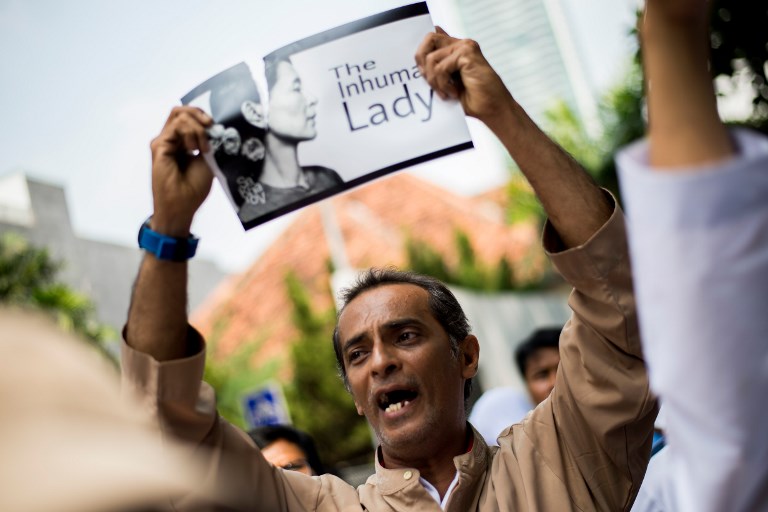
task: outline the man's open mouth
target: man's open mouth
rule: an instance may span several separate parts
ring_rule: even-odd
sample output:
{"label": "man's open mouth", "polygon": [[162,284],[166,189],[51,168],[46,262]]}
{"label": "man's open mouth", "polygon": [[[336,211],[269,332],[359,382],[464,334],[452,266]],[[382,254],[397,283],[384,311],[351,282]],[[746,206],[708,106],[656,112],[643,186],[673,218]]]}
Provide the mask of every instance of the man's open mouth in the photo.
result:
{"label": "man's open mouth", "polygon": [[417,390],[399,389],[380,394],[378,398],[378,405],[380,409],[386,412],[396,412],[406,406],[418,396]]}

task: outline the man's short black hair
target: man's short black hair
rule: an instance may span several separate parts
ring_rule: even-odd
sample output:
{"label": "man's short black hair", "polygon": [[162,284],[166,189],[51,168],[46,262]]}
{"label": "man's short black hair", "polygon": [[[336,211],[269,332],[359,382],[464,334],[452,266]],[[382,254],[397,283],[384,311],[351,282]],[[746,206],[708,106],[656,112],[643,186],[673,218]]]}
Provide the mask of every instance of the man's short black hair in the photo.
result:
{"label": "man's short black hair", "polygon": [[[333,335],[333,342],[339,371],[348,390],[349,386],[340,344],[338,328],[338,319],[346,306],[355,298],[366,291],[380,286],[392,284],[411,284],[421,287],[429,294],[429,306],[434,317],[447,333],[450,341],[450,349],[455,358],[459,358],[459,345],[470,333],[470,326],[467,317],[453,293],[440,281],[432,277],[411,272],[398,270],[390,267],[384,268],[372,268],[360,274],[354,285],[341,291],[342,306],[337,316],[337,323]],[[472,379],[465,381],[464,394],[464,401],[468,400],[471,393]]]}
{"label": "man's short black hair", "polygon": [[284,440],[292,443],[296,445],[304,452],[308,463],[315,475],[321,475],[327,472],[319,456],[313,439],[309,434],[287,425],[277,424],[258,427],[249,431],[249,435],[260,449],[262,449],[279,440]]}
{"label": "man's short black hair", "polygon": [[536,330],[523,341],[515,350],[515,361],[522,378],[525,380],[525,372],[528,360],[534,353],[543,348],[558,348],[560,335],[562,331],[562,327],[549,327],[545,328],[540,328]]}

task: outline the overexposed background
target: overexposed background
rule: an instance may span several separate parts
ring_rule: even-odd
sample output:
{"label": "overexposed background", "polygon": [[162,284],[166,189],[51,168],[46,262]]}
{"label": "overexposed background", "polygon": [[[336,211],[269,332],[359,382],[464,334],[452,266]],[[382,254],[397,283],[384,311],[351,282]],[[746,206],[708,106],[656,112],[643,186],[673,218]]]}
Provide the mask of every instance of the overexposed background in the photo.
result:
{"label": "overexposed background", "polygon": [[[0,7],[0,57],[2,110],[0,176],[19,170],[66,187],[74,228],[79,236],[133,245],[139,225],[152,210],[149,180],[149,141],[158,133],[171,107],[178,104],[181,96],[204,79],[239,61],[257,58],[280,46],[318,32],[371,14],[409,3],[401,0],[329,0],[325,2],[306,0],[229,0],[225,2],[186,0],[107,2],[96,0],[1,0]],[[560,0],[573,27],[577,51],[583,56],[591,88],[600,92],[618,76],[635,45],[629,34],[636,0]],[[198,216],[192,230],[202,238],[199,254],[216,260],[227,271],[242,270],[287,223],[281,218],[245,233],[217,184]],[[441,159],[414,172],[461,193],[476,193],[502,183],[506,176],[489,145],[476,139],[477,150]],[[457,23],[441,0],[428,2],[434,21],[458,36]],[[473,134],[482,129],[470,123]]]}

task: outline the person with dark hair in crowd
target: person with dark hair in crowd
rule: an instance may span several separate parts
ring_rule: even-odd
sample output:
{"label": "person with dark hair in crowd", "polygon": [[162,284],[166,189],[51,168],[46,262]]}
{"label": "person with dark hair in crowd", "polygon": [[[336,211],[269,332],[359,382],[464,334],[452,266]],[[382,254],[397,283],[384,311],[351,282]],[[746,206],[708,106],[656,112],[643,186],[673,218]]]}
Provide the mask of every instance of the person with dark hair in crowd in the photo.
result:
{"label": "person with dark hair in crowd", "polygon": [[265,159],[254,192],[260,197],[260,201],[245,203],[241,217],[253,218],[290,204],[317,193],[332,189],[337,186],[343,184],[343,180],[334,170],[320,166],[301,166],[298,156],[298,146],[301,142],[312,140],[317,136],[316,119],[316,110],[317,98],[306,91],[302,82],[291,61],[286,58],[282,58],[266,63],[266,75],[269,93],[268,126],[265,141]]}
{"label": "person with dark hair in crowd", "polygon": [[562,328],[542,328],[535,331],[515,349],[515,361],[534,406],[538,405],[548,397],[555,385],[557,370],[560,362],[559,341]]}
{"label": "person with dark hair in crowd", "polygon": [[297,471],[309,475],[320,475],[327,472],[319,456],[313,439],[309,434],[287,425],[269,425],[258,427],[249,431],[249,435],[260,449],[266,460],[273,465],[283,469]]}
{"label": "person with dark hair in crowd", "polygon": [[[504,510],[629,510],[647,466],[657,405],[649,390],[637,326],[623,214],[611,195],[600,189],[577,163],[542,132],[518,104],[472,40],[454,39],[440,29],[426,36],[416,53],[416,64],[439,98],[460,102],[466,114],[480,119],[499,137],[530,182],[549,217],[543,242],[554,264],[574,288],[568,303],[574,311],[561,336],[561,359],[555,389],[529,416],[500,435],[498,448],[490,448],[467,421],[466,399],[478,367],[480,346],[458,301],[445,285],[434,278],[388,269],[370,269],[344,295],[333,338],[340,371],[359,414],[365,416],[379,441],[375,459],[376,472],[357,490],[333,475],[311,477],[271,466],[249,438],[219,416],[211,387],[201,381],[206,355],[204,339],[187,323],[186,296],[188,247],[197,242],[189,233],[193,217],[211,189],[211,172],[199,154],[179,160],[179,153],[207,150],[206,128],[213,122],[203,111],[190,107],[174,107],[160,134],[151,142],[154,214],[142,228],[183,249],[169,254],[148,247],[135,284],[126,327],[122,369],[126,385],[140,394],[158,416],[159,435],[179,437],[209,456],[208,482],[225,489],[233,503],[231,510],[303,511],[308,510],[446,510],[454,512]],[[194,499],[174,502],[176,510],[194,510]],[[282,78],[289,78],[291,67],[283,63]]]}
{"label": "person with dark hair in crowd", "polygon": [[559,349],[559,339],[562,328],[541,328],[536,330],[518,345],[514,354],[515,363],[528,391],[528,397],[524,396],[518,388],[510,386],[491,388],[484,392],[473,406],[469,420],[482,435],[489,445],[496,445],[498,436],[504,429],[521,420],[532,409],[545,399],[554,387],[560,358]]}

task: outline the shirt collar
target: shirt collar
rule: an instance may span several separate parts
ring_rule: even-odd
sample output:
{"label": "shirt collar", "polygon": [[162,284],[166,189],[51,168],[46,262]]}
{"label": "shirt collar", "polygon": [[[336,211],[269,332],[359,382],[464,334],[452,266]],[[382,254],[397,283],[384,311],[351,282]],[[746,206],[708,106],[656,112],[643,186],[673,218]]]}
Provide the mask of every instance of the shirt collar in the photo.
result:
{"label": "shirt collar", "polygon": [[[489,459],[489,449],[481,435],[470,425],[472,436],[470,440],[470,448],[468,452],[454,457],[453,461],[457,471],[454,482],[445,497],[441,506],[445,506],[453,494],[463,502],[474,497],[474,489],[483,480],[479,477],[486,471]],[[391,495],[409,487],[417,486],[429,492],[420,482],[421,478],[420,473],[417,469],[409,468],[388,469],[383,467],[380,461],[381,454],[379,446],[376,453],[375,462],[375,474],[369,478],[369,483],[374,484],[381,495]]]}

